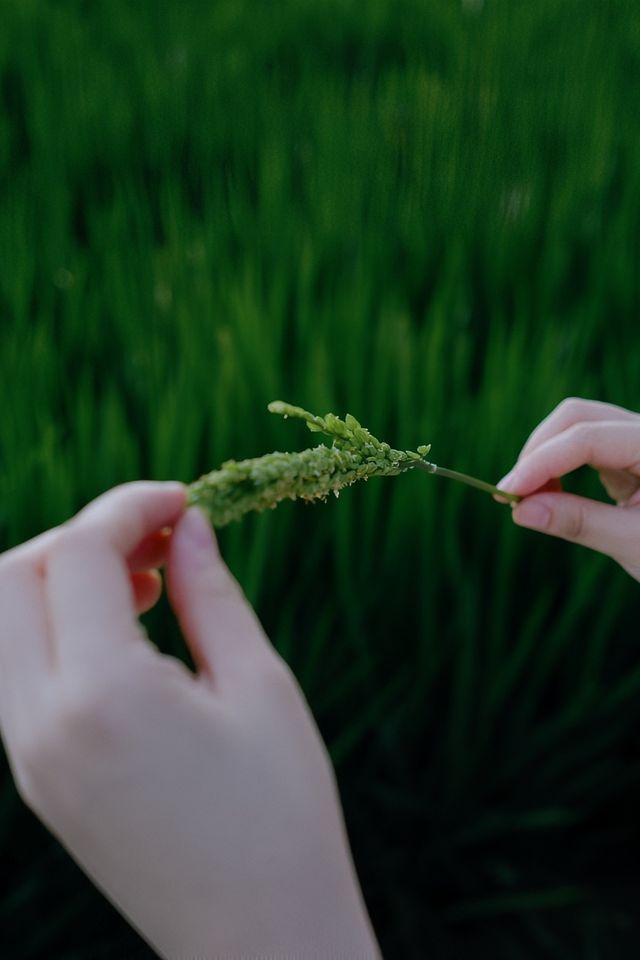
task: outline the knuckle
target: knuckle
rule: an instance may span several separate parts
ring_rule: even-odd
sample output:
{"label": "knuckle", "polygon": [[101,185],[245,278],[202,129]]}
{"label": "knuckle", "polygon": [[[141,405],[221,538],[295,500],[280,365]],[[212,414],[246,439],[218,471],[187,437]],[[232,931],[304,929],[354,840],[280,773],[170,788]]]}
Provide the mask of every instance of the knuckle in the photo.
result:
{"label": "knuckle", "polygon": [[93,723],[100,718],[105,700],[105,695],[95,688],[86,688],[68,693],[57,706],[55,719],[62,732],[72,732],[78,729],[84,730],[89,722]]}
{"label": "knuckle", "polygon": [[557,409],[569,414],[578,414],[582,412],[587,404],[587,402],[582,398],[571,396],[566,398],[559,404]]}
{"label": "knuckle", "polygon": [[50,555],[55,552],[75,549],[89,540],[90,534],[88,528],[78,521],[79,513],[77,516],[69,520],[58,528],[57,535],[50,545],[48,553]]}
{"label": "knuckle", "polygon": [[11,745],[11,761],[15,783],[19,796],[33,810],[37,810],[39,798],[45,794],[47,782],[50,778],[49,770],[57,768],[57,753],[54,733],[51,725],[41,717],[38,721],[32,723],[28,730],[16,734]]}
{"label": "knuckle", "polygon": [[42,756],[43,752],[47,755],[54,755],[62,750],[72,749],[76,746],[88,742],[95,744],[104,740],[108,732],[114,714],[113,705],[116,701],[115,692],[110,691],[107,682],[97,685],[68,688],[64,688],[53,700],[41,723],[30,752],[37,762]]}
{"label": "knuckle", "polygon": [[16,558],[13,550],[9,550],[0,554],[0,578],[4,577],[9,573],[16,563]]}
{"label": "knuckle", "polygon": [[22,547],[15,547],[0,554],[0,578],[8,578],[14,575],[19,575],[29,568],[29,564],[27,559],[24,555],[24,551]]}
{"label": "knuckle", "polygon": [[562,536],[572,540],[580,540],[585,536],[586,530],[586,520],[585,513],[581,506],[576,504],[573,508],[561,517],[559,525],[559,530]]}
{"label": "knuckle", "polygon": [[38,726],[34,728],[27,734],[22,734],[14,744],[12,754],[13,775],[18,793],[22,799],[30,808],[35,810],[38,806],[39,800],[46,791],[46,784],[50,777],[49,770],[57,767],[56,754],[52,740],[51,731]]}
{"label": "knuckle", "polygon": [[575,445],[579,446],[583,449],[584,453],[585,462],[588,462],[592,455],[592,445],[594,434],[594,424],[589,421],[584,421],[575,424],[570,427],[567,432],[570,442]]}
{"label": "knuckle", "polygon": [[266,657],[261,669],[258,674],[260,687],[269,697],[279,701],[287,700],[293,696],[297,698],[299,691],[297,681],[291,669],[280,655],[274,652]]}
{"label": "knuckle", "polygon": [[571,425],[569,428],[570,433],[574,436],[582,438],[589,436],[593,430],[593,423],[590,421],[580,421]]}
{"label": "knuckle", "polygon": [[26,569],[35,564],[37,569],[48,550],[50,551],[56,542],[64,525],[58,525],[27,541],[0,553],[0,576],[10,571]]}
{"label": "knuckle", "polygon": [[102,692],[92,690],[52,697],[48,705],[39,710],[38,717],[14,744],[13,755],[15,783],[19,794],[27,806],[35,813],[48,812],[69,805],[68,793],[79,783],[84,758],[88,756],[97,757],[99,752],[112,738],[108,714],[104,708],[105,698]]}

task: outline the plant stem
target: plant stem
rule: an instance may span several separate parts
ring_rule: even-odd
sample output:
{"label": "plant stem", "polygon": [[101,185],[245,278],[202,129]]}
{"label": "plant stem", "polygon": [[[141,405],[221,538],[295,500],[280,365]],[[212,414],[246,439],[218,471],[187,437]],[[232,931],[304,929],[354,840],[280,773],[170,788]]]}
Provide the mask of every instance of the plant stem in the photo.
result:
{"label": "plant stem", "polygon": [[496,486],[462,473],[438,466],[423,460],[416,460],[411,464],[429,473],[460,481],[483,491],[500,496],[512,503],[518,503],[522,498],[518,495],[501,490]]}

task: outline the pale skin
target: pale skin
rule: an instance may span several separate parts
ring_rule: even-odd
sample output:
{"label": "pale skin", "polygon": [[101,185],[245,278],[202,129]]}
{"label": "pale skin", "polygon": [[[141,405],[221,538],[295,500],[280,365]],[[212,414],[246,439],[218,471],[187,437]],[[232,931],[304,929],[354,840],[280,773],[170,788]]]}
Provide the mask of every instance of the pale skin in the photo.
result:
{"label": "pale skin", "polygon": [[[20,795],[102,891],[160,956],[177,960],[229,960],[268,957],[378,959],[380,954],[361,894],[346,835],[337,786],[328,755],[295,678],[267,640],[254,613],[221,558],[207,520],[197,508],[185,509],[186,489],[182,484],[138,482],[115,488],[91,503],[72,520],[0,556],[0,732]],[[163,586],[156,568],[166,564],[168,596],[197,666],[196,674],[174,658],[159,653],[136,618],[156,602]]]}
{"label": "pale skin", "polygon": [[[347,839],[334,774],[322,740],[295,679],[266,638],[257,618],[222,560],[207,520],[196,508],[186,509],[186,489],[182,484],[140,482],[117,487],[92,502],[72,520],[0,556],[0,732],[20,795],[110,900],[162,958],[228,960],[268,957],[380,959],[380,953],[362,898]],[[498,485],[525,498],[513,510],[514,521],[608,554],[640,581],[640,414],[594,401],[570,400],[560,405],[531,435],[510,474]],[[165,565],[168,596],[198,669],[195,674],[174,658],[158,653],[137,618],[156,603],[162,590],[161,567]],[[614,506],[562,493],[561,477],[585,463],[597,469]]]}
{"label": "pale skin", "polygon": [[[498,485],[501,489],[521,495],[525,499],[513,508],[513,518],[516,523],[596,550],[614,559],[635,579],[640,581],[640,414],[611,404],[571,397],[562,402],[533,432],[525,444],[514,467]],[[602,484],[612,503],[596,501],[563,492],[561,478],[584,465],[589,465],[598,472]]]}

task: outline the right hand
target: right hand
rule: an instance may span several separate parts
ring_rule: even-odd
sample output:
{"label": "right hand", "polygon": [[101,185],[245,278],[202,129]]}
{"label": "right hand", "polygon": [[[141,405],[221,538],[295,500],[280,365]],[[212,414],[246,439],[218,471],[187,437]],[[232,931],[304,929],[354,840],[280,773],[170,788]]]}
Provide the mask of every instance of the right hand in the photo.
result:
{"label": "right hand", "polygon": [[[498,485],[503,490],[521,495],[524,499],[512,509],[514,523],[589,547],[613,558],[635,579],[640,581],[640,414],[610,404],[582,399],[571,398],[564,401],[534,430],[522,450],[514,467]],[[560,478],[587,463],[598,471],[603,486],[616,505],[603,503],[563,492]]]}
{"label": "right hand", "polygon": [[[220,557],[207,519],[196,507],[185,511],[186,489],[177,484],[133,483],[108,491],[66,524],[2,555],[0,565],[0,730],[21,796],[117,908],[164,958],[380,957],[351,859],[333,770],[313,718],[292,673],[270,645],[248,603]],[[167,553],[169,598],[199,669],[196,675],[176,659],[159,653],[137,621],[137,612],[150,606],[159,594],[157,578],[131,579],[138,567],[158,563],[158,537],[167,526],[173,530]]]}

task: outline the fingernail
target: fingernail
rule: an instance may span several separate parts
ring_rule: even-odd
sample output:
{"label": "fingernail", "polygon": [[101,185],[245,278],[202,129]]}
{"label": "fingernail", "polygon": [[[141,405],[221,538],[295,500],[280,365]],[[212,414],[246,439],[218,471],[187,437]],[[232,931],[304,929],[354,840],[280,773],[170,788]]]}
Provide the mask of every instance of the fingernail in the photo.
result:
{"label": "fingernail", "polygon": [[515,522],[519,525],[528,528],[540,530],[545,530],[550,526],[552,514],[550,510],[545,504],[538,500],[532,499],[526,499],[514,508],[512,516]]}
{"label": "fingernail", "polygon": [[180,493],[184,495],[186,492],[186,486],[182,482],[176,481],[165,481],[163,484],[164,490],[170,493],[174,494]]}
{"label": "fingernail", "polygon": [[510,485],[512,478],[513,471],[510,471],[498,482],[497,487],[508,492],[512,492],[510,488]]}
{"label": "fingernail", "polygon": [[188,541],[196,547],[205,550],[210,550],[215,547],[215,543],[210,523],[208,518],[204,512],[198,507],[191,507],[186,512],[182,520],[182,529]]}

